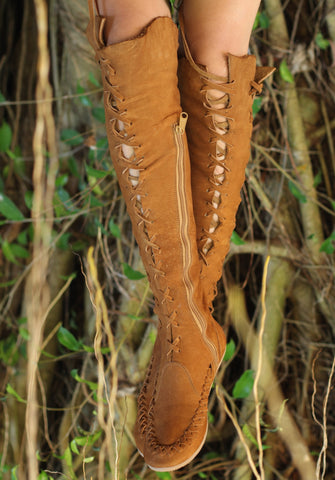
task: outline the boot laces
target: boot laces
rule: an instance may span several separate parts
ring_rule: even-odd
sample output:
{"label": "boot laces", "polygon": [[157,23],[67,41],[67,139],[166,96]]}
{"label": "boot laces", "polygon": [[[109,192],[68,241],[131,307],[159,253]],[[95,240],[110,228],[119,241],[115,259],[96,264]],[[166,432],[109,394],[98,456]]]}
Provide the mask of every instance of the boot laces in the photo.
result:
{"label": "boot laces", "polygon": [[206,189],[210,199],[207,203],[210,209],[205,213],[205,216],[211,216],[209,230],[203,229],[202,245],[199,253],[207,265],[206,256],[212,248],[214,244],[212,236],[220,225],[220,218],[218,214],[218,210],[221,203],[221,194],[219,189],[225,179],[225,173],[228,169],[225,163],[227,156],[228,148],[231,146],[227,140],[227,134],[230,128],[230,123],[234,121],[230,116],[230,96],[234,94],[235,87],[234,83],[220,84],[205,78],[205,84],[200,91],[204,94],[203,105],[207,112],[206,116],[211,118],[211,123],[209,129],[213,134],[208,143],[215,144],[215,154],[209,153],[209,162],[207,166],[211,171],[208,181],[214,188]]}
{"label": "boot laces", "polygon": [[109,59],[100,56],[99,61],[105,80],[105,102],[106,108],[109,112],[111,117],[109,123],[111,133],[117,141],[115,149],[118,153],[118,157],[120,164],[124,166],[121,173],[127,177],[127,182],[131,188],[130,200],[137,218],[137,227],[143,232],[144,252],[146,254],[148,263],[153,273],[153,278],[156,279],[164,277],[164,272],[160,267],[156,255],[160,249],[159,245],[155,242],[155,235],[150,235],[149,230],[153,222],[150,218],[150,209],[143,209],[142,199],[145,195],[141,178],[145,169],[141,165],[143,161],[143,157],[141,153],[141,145],[136,144],[136,135],[134,132],[132,120],[128,118],[127,105],[127,101],[120,91],[117,80],[117,75],[115,70],[112,66]]}
{"label": "boot laces", "polygon": [[[223,183],[225,179],[225,172],[229,170],[225,162],[229,150],[234,147],[229,142],[228,133],[234,120],[230,115],[230,107],[231,97],[235,92],[235,87],[234,82],[221,84],[204,77],[205,84],[200,91],[204,94],[203,105],[207,112],[206,116],[211,118],[211,124],[208,129],[214,134],[208,142],[215,144],[215,154],[209,153],[209,162],[207,166],[211,171],[208,181],[212,184],[214,188],[206,190],[211,200],[207,202],[209,209],[204,216],[211,216],[210,226],[207,231],[203,229],[204,236],[202,239],[202,245],[200,253],[206,264],[205,258],[214,245],[213,235],[222,222],[222,220],[218,214],[219,207],[221,203],[221,198],[220,187]],[[254,96],[262,92],[262,84],[252,80],[250,83],[250,88],[249,95]]]}
{"label": "boot laces", "polygon": [[168,340],[169,346],[167,356],[180,351],[180,337],[174,338],[174,329],[178,327],[177,314],[173,307],[174,300],[168,287],[162,288],[165,273],[162,267],[162,263],[159,258],[160,248],[157,242],[156,234],[151,233],[153,221],[150,215],[150,209],[143,208],[142,199],[146,195],[144,190],[142,176],[146,169],[142,166],[143,158],[141,151],[141,145],[136,145],[136,135],[134,131],[133,124],[127,112],[127,100],[119,90],[116,72],[108,60],[101,57],[100,63],[105,79],[105,103],[110,115],[110,132],[117,141],[115,148],[118,154],[118,160],[123,167],[121,173],[127,178],[127,182],[131,189],[130,200],[137,218],[137,227],[143,234],[144,252],[152,279],[159,282],[157,288],[159,309],[156,302],[157,309],[162,312],[167,321],[166,326],[171,332]]}

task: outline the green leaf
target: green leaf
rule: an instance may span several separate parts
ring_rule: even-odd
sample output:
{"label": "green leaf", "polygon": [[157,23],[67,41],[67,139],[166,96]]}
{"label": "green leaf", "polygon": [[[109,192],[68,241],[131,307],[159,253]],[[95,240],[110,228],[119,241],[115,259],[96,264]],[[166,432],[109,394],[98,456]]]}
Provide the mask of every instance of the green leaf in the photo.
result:
{"label": "green leaf", "polygon": [[28,241],[28,235],[27,230],[22,230],[17,237],[18,242],[22,245],[27,245]]}
{"label": "green leaf", "polygon": [[289,180],[288,185],[291,192],[301,203],[305,203],[307,202],[307,198],[306,197],[303,193],[293,181]]}
{"label": "green leaf", "polygon": [[206,453],[201,457],[204,461],[209,460],[218,459],[220,456],[221,455],[217,452],[215,451],[211,451]]}
{"label": "green leaf", "polygon": [[24,217],[22,213],[16,206],[7,196],[2,193],[0,193],[0,212],[3,216],[9,220],[16,221],[20,221],[24,220]]}
{"label": "green leaf", "polygon": [[33,191],[26,191],[24,197],[25,203],[28,209],[31,210],[32,208],[33,202],[33,198],[34,194]]}
{"label": "green leaf", "polygon": [[29,258],[30,256],[30,254],[28,250],[17,244],[11,244],[11,250],[15,257],[20,258]]}
{"label": "green leaf", "polygon": [[0,103],[7,101],[6,100],[3,94],[0,92]]}
{"label": "green leaf", "polygon": [[60,140],[64,142],[71,146],[77,146],[82,144],[84,140],[82,136],[77,130],[71,129],[64,129],[61,131]]}
{"label": "green leaf", "polygon": [[110,219],[109,224],[109,229],[112,235],[115,237],[120,239],[121,237],[121,232],[119,226],[116,224],[115,224],[113,219]]}
{"label": "green leaf", "polygon": [[10,126],[7,122],[3,122],[0,128],[0,152],[5,152],[9,149],[10,149],[12,138],[12,131]]}
{"label": "green leaf", "polygon": [[313,186],[316,188],[318,186],[319,186],[322,181],[322,173],[320,169],[314,178]]}
{"label": "green leaf", "polygon": [[22,327],[19,328],[19,333],[24,340],[28,341],[30,337],[30,335],[27,329]]}
{"label": "green leaf", "polygon": [[202,479],[206,479],[207,477],[207,475],[206,474],[202,472],[198,472],[198,477]]}
{"label": "green leaf", "polygon": [[233,391],[233,398],[240,399],[247,398],[252,390],[254,382],[254,371],[252,370],[246,370],[237,381],[234,386]]}
{"label": "green leaf", "polygon": [[55,185],[57,188],[62,187],[63,187],[67,184],[68,180],[68,176],[67,174],[63,174],[61,175],[60,175],[56,178]]}
{"label": "green leaf", "polygon": [[109,173],[108,171],[98,170],[93,168],[88,165],[86,165],[85,168],[88,175],[89,176],[98,179],[105,178]]}
{"label": "green leaf", "polygon": [[286,59],[283,59],[281,63],[280,62],[279,71],[280,75],[283,80],[289,83],[294,83],[294,78],[287,64]]}
{"label": "green leaf", "polygon": [[90,457],[85,457],[84,459],[84,463],[91,463],[94,459],[96,457],[92,456]]}
{"label": "green leaf", "polygon": [[66,347],[68,349],[72,351],[77,351],[81,350],[82,346],[81,342],[78,341],[71,332],[68,331],[65,327],[61,326],[57,332],[57,336],[59,343]]}
{"label": "green leaf", "polygon": [[327,49],[330,45],[330,44],[329,40],[325,39],[321,32],[318,32],[315,37],[315,41],[318,47],[323,50]]}
{"label": "green leaf", "polygon": [[90,194],[88,198],[88,203],[90,207],[103,207],[104,205],[104,203],[99,200],[94,194]]}
{"label": "green leaf", "polygon": [[62,250],[67,250],[69,245],[69,241],[71,234],[69,233],[65,233],[61,235],[56,244],[57,248],[61,249]]}
{"label": "green leaf", "polygon": [[226,348],[225,354],[223,360],[226,361],[230,360],[233,356],[235,352],[236,348],[236,345],[233,339],[231,339],[227,345]]}
{"label": "green leaf", "polygon": [[12,280],[6,282],[0,283],[0,288],[6,288],[13,285],[17,282],[18,279],[16,278]]}
{"label": "green leaf", "polygon": [[19,358],[19,354],[17,346],[17,335],[12,333],[9,337],[5,338],[0,341],[0,359],[5,365],[9,365],[11,366],[16,364]]}
{"label": "green leaf", "polygon": [[330,255],[331,255],[334,253],[335,249],[333,244],[334,240],[330,237],[329,237],[321,244],[320,251],[320,252],[324,252]]}
{"label": "green leaf", "polygon": [[100,82],[95,78],[92,72],[90,72],[88,76],[89,81],[94,85],[94,86],[99,87],[101,86]]}
{"label": "green leaf", "polygon": [[265,11],[261,11],[259,17],[259,21],[261,28],[266,29],[269,27],[270,22],[269,18],[266,13]]}
{"label": "green leaf", "polygon": [[[134,476],[135,480],[143,480],[143,477],[138,475],[139,474],[137,474],[132,470],[131,472]],[[107,470],[110,471],[112,470]]]}
{"label": "green leaf", "polygon": [[133,280],[138,280],[144,278],[146,275],[140,272],[133,269],[132,268],[129,264],[125,263],[122,263],[123,270],[124,274],[128,279]]}
{"label": "green leaf", "polygon": [[83,383],[89,386],[89,388],[93,391],[97,390],[98,386],[99,385],[95,382],[92,382],[82,378],[79,376],[78,371],[77,369],[73,369],[72,371],[71,369],[71,376],[79,383]]}
{"label": "green leaf", "polygon": [[215,419],[214,415],[210,412],[208,412],[208,420],[209,424],[214,424]]}
{"label": "green leaf", "polygon": [[154,343],[155,345],[155,343],[157,336],[157,332],[153,330],[152,329],[149,333],[149,338],[153,345]]}
{"label": "green leaf", "polygon": [[53,205],[55,210],[55,214],[57,218],[64,216],[68,216],[69,212],[74,213],[78,212],[78,209],[74,206],[72,202],[69,194],[68,191],[63,188],[59,188],[54,194],[53,201]]}
{"label": "green leaf", "polygon": [[259,25],[259,18],[260,12],[257,12],[253,25],[252,29],[253,31],[256,30]]}
{"label": "green leaf", "polygon": [[263,11],[257,13],[253,27],[253,30],[257,29],[259,25],[262,29],[265,29],[269,27],[269,23],[270,23],[269,19],[265,11]]}
{"label": "green leaf", "polygon": [[78,168],[77,163],[74,157],[72,157],[72,156],[68,158],[67,165],[71,174],[77,178],[80,179],[80,174]]}
{"label": "green leaf", "polygon": [[157,479],[158,478],[162,480],[171,480],[171,478],[172,478],[170,473],[168,472],[156,472]]}
{"label": "green leaf", "polygon": [[261,110],[262,102],[262,98],[260,97],[256,97],[253,102],[252,109],[253,117],[255,117],[257,113]]}
{"label": "green leaf", "polygon": [[59,191],[55,191],[54,193],[53,202],[53,206],[55,211],[55,215],[57,219],[58,218],[67,216],[68,212],[64,205],[64,203],[61,199],[59,193]]}
{"label": "green leaf", "polygon": [[[253,444],[258,448],[259,447],[258,443],[256,439],[251,432],[249,426],[246,424],[244,424],[242,428],[242,430],[246,438]],[[271,448],[270,446],[266,445],[262,445],[262,450],[265,450]]]}
{"label": "green leaf", "polygon": [[14,263],[14,264],[18,264],[18,263],[12,250],[10,243],[6,240],[2,242],[1,247],[3,254],[8,261]]}
{"label": "green leaf", "polygon": [[18,467],[18,465],[14,467],[11,470],[11,480],[18,480],[17,473],[16,474]]}
{"label": "green leaf", "polygon": [[76,439],[73,439],[70,444],[70,449],[71,447],[72,452],[79,455],[80,453],[77,446]]}
{"label": "green leaf", "polygon": [[7,384],[6,391],[9,394],[13,396],[21,403],[26,403],[26,402],[14,389],[10,384]]}
{"label": "green leaf", "polygon": [[100,107],[96,107],[92,109],[92,114],[95,119],[101,123],[105,124],[105,112],[104,108]]}
{"label": "green leaf", "polygon": [[91,107],[93,106],[92,102],[88,96],[82,94],[85,94],[85,90],[83,86],[81,86],[78,82],[77,87],[77,94],[80,94],[79,100],[82,104],[83,106],[87,107]]}
{"label": "green leaf", "polygon": [[65,450],[63,457],[68,467],[72,467],[72,456],[71,451],[69,445]]}
{"label": "green leaf", "polygon": [[256,439],[251,432],[249,426],[246,424],[244,424],[242,428],[242,430],[246,438],[257,447],[258,447],[258,443]]}
{"label": "green leaf", "polygon": [[[106,137],[104,137],[97,140],[96,145],[91,147],[89,151],[88,158],[91,161],[97,160],[101,161],[102,159],[106,157],[108,150],[108,141]],[[111,173],[112,175],[113,173],[113,169]]]}
{"label": "green leaf", "polygon": [[233,231],[231,238],[231,242],[236,245],[241,245],[245,244],[244,240],[238,235],[236,231]]}
{"label": "green leaf", "polygon": [[42,472],[38,475],[37,480],[48,480],[49,478],[46,472],[44,471]]}

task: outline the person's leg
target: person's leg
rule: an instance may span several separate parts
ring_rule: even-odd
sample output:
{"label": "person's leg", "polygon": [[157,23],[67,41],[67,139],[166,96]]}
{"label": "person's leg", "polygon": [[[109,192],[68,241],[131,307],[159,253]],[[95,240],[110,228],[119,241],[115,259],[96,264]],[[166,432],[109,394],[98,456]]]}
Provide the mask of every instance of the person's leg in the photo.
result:
{"label": "person's leg", "polygon": [[262,82],[274,69],[266,67],[256,68],[256,57],[247,54],[250,35],[259,4],[259,0],[184,0],[180,10],[180,21],[185,54],[185,58],[179,58],[179,86],[183,108],[189,115],[187,134],[191,161],[193,205],[197,229],[197,241],[199,252],[203,260],[201,274],[202,283],[206,291],[210,306],[216,294],[216,285],[222,274],[222,266],[229,249],[231,235],[235,226],[235,217],[240,201],[240,191],[244,181],[246,167],[250,153],[250,139],[252,128],[252,102],[255,94],[260,91]]}
{"label": "person's leg", "polygon": [[[90,21],[87,33],[102,71],[107,133],[112,161],[132,224],[133,230],[155,299],[155,312],[159,318],[158,331],[151,364],[138,401],[138,412],[134,435],[138,448],[151,468],[158,470],[174,470],[189,462],[196,455],[205,439],[208,424],[207,404],[212,382],[223,356],[226,342],[223,330],[214,320],[204,302],[203,286],[200,282],[200,270],[191,190],[190,165],[185,128],[187,116],[181,109],[177,77],[178,57],[178,30],[173,21],[161,12],[154,10],[140,20],[131,8],[132,27],[124,20],[125,30],[120,29],[117,36],[114,29],[124,18],[112,9],[107,12],[98,6],[98,17],[94,16],[93,0],[89,0]],[[106,28],[105,15],[113,19],[111,31]],[[101,36],[103,30],[112,44],[107,46]],[[140,8],[143,13],[143,5],[149,6],[148,0],[141,0]],[[140,4],[136,0],[128,1],[128,7]],[[147,24],[143,34],[138,35]],[[158,5],[158,0],[149,0]]]}
{"label": "person's leg", "polygon": [[205,2],[202,0],[184,0],[183,5],[183,11],[186,37],[193,57],[196,62],[207,66],[208,70],[212,73],[226,77],[228,73],[227,66],[227,57],[224,55],[230,53],[234,55],[241,56],[247,54],[250,36],[257,11],[261,0],[208,0]]}
{"label": "person's leg", "polygon": [[121,42],[138,35],[144,27],[150,23],[154,18],[164,16],[171,17],[169,8],[165,0],[97,0],[97,3],[100,15],[106,17],[106,22],[104,32],[106,44],[111,44]]}

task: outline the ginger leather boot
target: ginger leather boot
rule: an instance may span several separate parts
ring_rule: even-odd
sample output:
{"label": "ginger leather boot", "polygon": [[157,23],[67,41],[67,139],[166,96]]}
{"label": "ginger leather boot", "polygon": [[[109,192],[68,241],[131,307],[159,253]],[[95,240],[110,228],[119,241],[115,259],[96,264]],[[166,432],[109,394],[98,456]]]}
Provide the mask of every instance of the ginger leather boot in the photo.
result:
{"label": "ginger leather boot", "polygon": [[236,213],[241,200],[240,193],[245,177],[245,170],[250,154],[250,140],[252,129],[252,105],[255,94],[262,91],[262,82],[276,69],[269,67],[256,67],[256,58],[251,55],[240,57],[228,55],[228,65],[229,77],[225,78],[212,74],[203,66],[196,64],[191,55],[184,33],[182,11],[179,14],[185,57],[180,59],[178,73],[182,107],[188,114],[187,135],[191,162],[192,190],[194,213],[197,230],[197,244],[202,261],[201,274],[201,281],[206,291],[210,306],[216,294],[216,285],[222,274],[223,262],[229,250],[230,239],[235,226]]}
{"label": "ginger leather boot", "polygon": [[200,279],[200,264],[196,241],[196,229],[193,212],[190,165],[185,130],[187,115],[181,111],[177,75],[177,28],[169,17],[157,17],[135,38],[108,46],[103,41],[104,18],[95,14],[97,8],[91,0],[89,6],[91,18],[87,32],[102,71],[107,132],[111,157],[132,223],[133,229],[155,299],[155,310],[159,318],[158,334],[151,363],[138,402],[138,416],[135,429],[135,440],[148,465],[155,470],[174,470],[188,463],[199,451],[205,439],[207,428],[207,404],[211,385],[225,351],[225,335],[210,314]]}

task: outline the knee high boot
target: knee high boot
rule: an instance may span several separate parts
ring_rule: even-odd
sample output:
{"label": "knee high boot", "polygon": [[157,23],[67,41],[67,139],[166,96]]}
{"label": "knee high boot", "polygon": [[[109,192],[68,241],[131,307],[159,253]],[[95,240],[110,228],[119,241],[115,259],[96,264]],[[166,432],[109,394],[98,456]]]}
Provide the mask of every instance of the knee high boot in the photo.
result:
{"label": "knee high boot", "polygon": [[150,367],[138,400],[138,416],[135,429],[135,440],[140,451],[151,468],[158,470],[173,470],[186,464],[198,453],[205,439],[207,428],[207,403],[211,385],[225,351],[225,337],[221,328],[211,316],[200,279],[200,264],[196,241],[196,229],[193,212],[190,165],[185,130],[187,115],[181,111],[177,75],[177,29],[172,20],[166,17],[155,18],[137,37],[121,43],[105,46],[103,40],[104,18],[95,14],[93,0],[89,0],[91,20],[87,32],[102,71],[107,133],[111,157],[132,223],[133,230],[155,299],[155,310],[159,318],[158,334]]}
{"label": "knee high boot", "polygon": [[[184,34],[182,10],[179,14],[185,57],[180,59],[178,73],[182,107],[188,114],[187,135],[191,162],[192,190],[194,212],[197,230],[197,244],[202,261],[201,272],[201,280],[206,292],[209,306],[216,295],[216,285],[222,274],[223,262],[229,250],[230,239],[235,226],[236,213],[241,200],[240,193],[245,177],[245,170],[250,154],[250,141],[252,129],[252,104],[256,93],[261,93],[262,83],[275,69],[270,67],[256,67],[256,58],[251,55],[240,57],[228,55],[229,78],[224,78],[210,73],[205,66],[196,65],[192,57]],[[212,91],[221,92],[213,96]]]}

